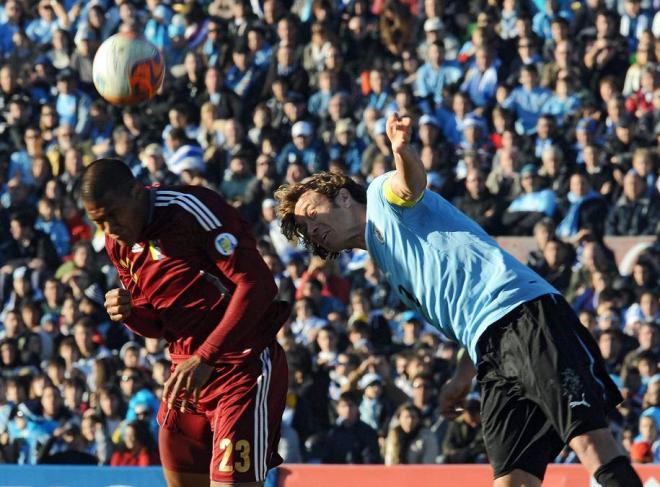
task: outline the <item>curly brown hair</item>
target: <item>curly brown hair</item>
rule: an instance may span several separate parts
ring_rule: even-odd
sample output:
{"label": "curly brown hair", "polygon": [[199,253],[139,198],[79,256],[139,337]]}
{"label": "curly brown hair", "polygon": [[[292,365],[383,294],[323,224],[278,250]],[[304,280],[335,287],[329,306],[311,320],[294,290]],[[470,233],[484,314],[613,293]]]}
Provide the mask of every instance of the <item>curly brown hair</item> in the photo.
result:
{"label": "curly brown hair", "polygon": [[281,219],[281,231],[289,240],[298,239],[309,250],[325,259],[337,257],[338,253],[330,251],[310,240],[305,226],[296,223],[294,216],[295,206],[302,195],[310,190],[327,196],[331,201],[335,199],[341,189],[346,188],[355,201],[362,204],[366,204],[366,189],[349,177],[343,174],[334,172],[319,172],[297,184],[280,186],[274,196],[279,203],[278,212]]}

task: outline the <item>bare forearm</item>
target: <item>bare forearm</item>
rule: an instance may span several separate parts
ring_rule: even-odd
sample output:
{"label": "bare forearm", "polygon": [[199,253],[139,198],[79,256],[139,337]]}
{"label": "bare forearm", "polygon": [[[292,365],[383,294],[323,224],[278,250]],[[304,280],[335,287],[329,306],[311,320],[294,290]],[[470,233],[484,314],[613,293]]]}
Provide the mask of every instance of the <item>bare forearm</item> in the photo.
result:
{"label": "bare forearm", "polygon": [[397,172],[400,176],[401,183],[397,189],[400,191],[400,196],[407,200],[411,200],[415,199],[423,192],[426,187],[426,172],[419,156],[412,147],[408,146],[407,147],[394,153],[394,159]]}
{"label": "bare forearm", "polygon": [[457,367],[454,376],[463,383],[471,382],[476,374],[477,370],[466,349],[461,349],[458,354]]}

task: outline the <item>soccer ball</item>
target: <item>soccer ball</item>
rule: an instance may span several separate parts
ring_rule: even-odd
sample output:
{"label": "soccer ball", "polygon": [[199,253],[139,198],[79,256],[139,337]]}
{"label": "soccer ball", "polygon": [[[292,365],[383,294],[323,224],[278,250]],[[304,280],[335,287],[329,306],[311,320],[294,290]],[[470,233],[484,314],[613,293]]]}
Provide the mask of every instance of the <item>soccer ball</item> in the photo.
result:
{"label": "soccer ball", "polygon": [[161,86],[164,78],[165,68],[163,57],[158,48],[144,38],[133,33],[118,33],[105,40],[98,49],[93,62],[93,82],[100,95],[109,102],[116,105],[133,105],[152,98]]}

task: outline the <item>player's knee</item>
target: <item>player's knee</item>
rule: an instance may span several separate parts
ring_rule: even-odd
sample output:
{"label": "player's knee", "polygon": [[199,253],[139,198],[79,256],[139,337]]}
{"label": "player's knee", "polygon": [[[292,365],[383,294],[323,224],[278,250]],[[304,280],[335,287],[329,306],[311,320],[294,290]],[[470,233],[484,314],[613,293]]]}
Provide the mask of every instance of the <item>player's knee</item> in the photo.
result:
{"label": "player's knee", "polygon": [[632,466],[628,458],[624,456],[619,456],[598,467],[593,476],[602,487],[642,487],[642,483]]}

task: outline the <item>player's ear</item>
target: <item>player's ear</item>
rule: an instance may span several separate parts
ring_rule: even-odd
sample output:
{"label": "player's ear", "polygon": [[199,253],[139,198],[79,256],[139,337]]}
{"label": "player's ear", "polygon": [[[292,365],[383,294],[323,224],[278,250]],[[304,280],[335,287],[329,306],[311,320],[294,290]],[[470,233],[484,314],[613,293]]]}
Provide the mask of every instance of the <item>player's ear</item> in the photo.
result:
{"label": "player's ear", "polygon": [[335,198],[335,203],[343,208],[347,208],[351,206],[352,202],[352,198],[349,191],[345,188],[341,188]]}

